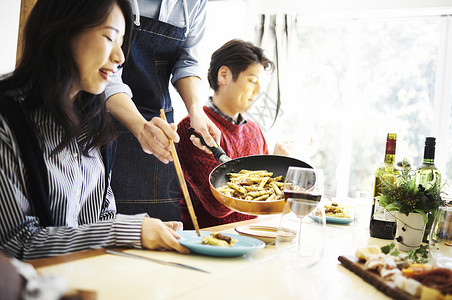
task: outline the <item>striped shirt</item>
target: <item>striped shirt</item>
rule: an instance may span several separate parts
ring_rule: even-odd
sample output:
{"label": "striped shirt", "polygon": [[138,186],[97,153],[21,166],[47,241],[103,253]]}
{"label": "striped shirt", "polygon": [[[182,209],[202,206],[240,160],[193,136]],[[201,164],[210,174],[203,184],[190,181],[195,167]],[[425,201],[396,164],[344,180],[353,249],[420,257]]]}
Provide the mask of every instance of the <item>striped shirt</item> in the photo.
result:
{"label": "striped shirt", "polygon": [[105,168],[98,149],[90,149],[89,156],[82,155],[78,139],[73,139],[69,145],[59,153],[50,155],[62,139],[62,128],[56,125],[51,114],[42,108],[31,115],[31,121],[36,124],[38,140],[42,149],[48,175],[50,210],[56,227],[42,227],[38,218],[32,214],[26,186],[27,171],[22,160],[15,135],[0,114],[0,249],[8,252],[17,258],[27,260],[62,254],[99,247],[114,246],[141,247],[141,224],[145,214],[132,216],[116,214],[114,196],[109,186],[107,196],[103,201],[105,186]]}

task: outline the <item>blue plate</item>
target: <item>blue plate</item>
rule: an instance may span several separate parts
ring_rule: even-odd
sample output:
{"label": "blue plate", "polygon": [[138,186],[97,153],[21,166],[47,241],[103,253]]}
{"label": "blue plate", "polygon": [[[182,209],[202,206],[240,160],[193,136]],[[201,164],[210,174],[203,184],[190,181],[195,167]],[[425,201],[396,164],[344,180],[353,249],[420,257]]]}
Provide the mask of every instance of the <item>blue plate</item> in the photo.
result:
{"label": "blue plate", "polygon": [[236,244],[232,247],[226,247],[216,246],[201,244],[201,239],[205,236],[209,236],[211,232],[207,231],[201,231],[201,237],[197,237],[196,231],[192,230],[188,230],[186,231],[181,231],[177,232],[182,236],[179,240],[180,244],[181,244],[189,249],[193,252],[200,254],[211,256],[227,257],[240,256],[254,250],[263,248],[265,247],[265,243],[257,239],[249,237],[234,234],[230,234],[226,233],[224,235],[237,239]]}
{"label": "blue plate", "polygon": [[[348,224],[352,222],[353,220],[353,218],[346,218],[332,217],[326,216],[326,223],[337,224]],[[310,218],[317,222],[320,222],[320,218],[316,216],[312,215],[309,215]]]}

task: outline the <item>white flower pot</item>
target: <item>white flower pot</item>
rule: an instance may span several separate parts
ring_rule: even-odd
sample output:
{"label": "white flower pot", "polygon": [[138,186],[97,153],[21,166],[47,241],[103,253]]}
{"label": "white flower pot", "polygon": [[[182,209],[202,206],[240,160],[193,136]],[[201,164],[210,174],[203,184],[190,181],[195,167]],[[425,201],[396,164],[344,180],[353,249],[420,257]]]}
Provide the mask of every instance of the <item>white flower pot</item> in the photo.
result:
{"label": "white flower pot", "polygon": [[413,249],[418,248],[422,244],[423,236],[426,224],[424,222],[422,215],[418,213],[409,213],[408,216],[404,214],[399,212],[395,212],[396,219],[397,225],[395,239],[397,243],[397,246],[400,251],[405,251],[407,252]]}

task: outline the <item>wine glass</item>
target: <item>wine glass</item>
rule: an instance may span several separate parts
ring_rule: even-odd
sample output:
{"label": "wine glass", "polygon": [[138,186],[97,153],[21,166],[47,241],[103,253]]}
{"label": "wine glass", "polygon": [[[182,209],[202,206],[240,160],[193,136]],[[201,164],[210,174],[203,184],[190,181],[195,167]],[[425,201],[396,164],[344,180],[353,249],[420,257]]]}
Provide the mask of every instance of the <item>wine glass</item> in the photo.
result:
{"label": "wine glass", "polygon": [[429,249],[432,256],[440,267],[452,268],[452,207],[448,206],[442,206],[438,208],[437,214],[433,223],[429,238]]}
{"label": "wine glass", "polygon": [[[311,266],[315,264],[320,260],[323,250],[323,232],[325,225],[325,216],[323,207],[320,203],[323,192],[323,173],[321,170],[309,168],[289,167],[285,178],[284,193],[286,202],[278,229],[275,243],[279,257],[289,265],[294,266]],[[319,212],[316,219],[318,223],[304,224],[307,226],[302,226],[304,218],[317,208]]]}

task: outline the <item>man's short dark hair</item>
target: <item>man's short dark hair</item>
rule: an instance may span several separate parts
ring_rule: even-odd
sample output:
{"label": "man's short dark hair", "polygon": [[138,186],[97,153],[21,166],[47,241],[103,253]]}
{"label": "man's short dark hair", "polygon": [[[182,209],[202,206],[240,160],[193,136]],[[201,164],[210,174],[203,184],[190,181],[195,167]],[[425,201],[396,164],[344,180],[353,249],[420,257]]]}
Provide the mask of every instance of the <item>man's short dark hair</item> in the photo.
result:
{"label": "man's short dark hair", "polygon": [[217,80],[219,69],[223,66],[227,66],[230,70],[235,81],[240,73],[248,68],[251,64],[260,64],[265,68],[263,69],[273,71],[275,67],[274,63],[263,54],[263,49],[252,44],[252,43],[237,39],[233,39],[225,44],[214,52],[211,57],[210,66],[208,72],[208,79],[210,87],[216,92],[219,88]]}

